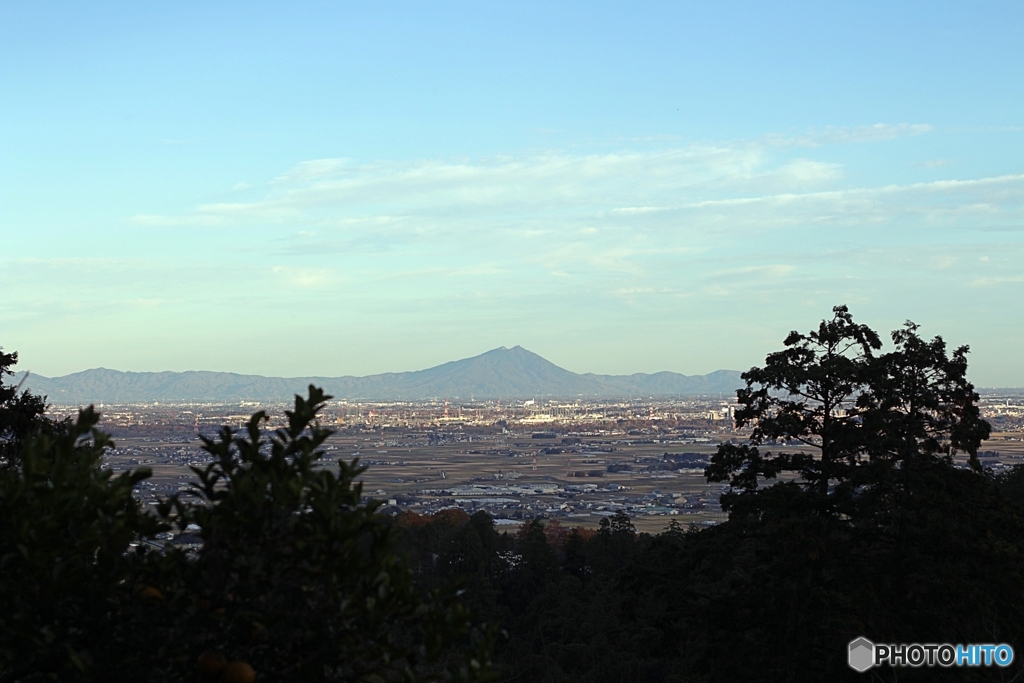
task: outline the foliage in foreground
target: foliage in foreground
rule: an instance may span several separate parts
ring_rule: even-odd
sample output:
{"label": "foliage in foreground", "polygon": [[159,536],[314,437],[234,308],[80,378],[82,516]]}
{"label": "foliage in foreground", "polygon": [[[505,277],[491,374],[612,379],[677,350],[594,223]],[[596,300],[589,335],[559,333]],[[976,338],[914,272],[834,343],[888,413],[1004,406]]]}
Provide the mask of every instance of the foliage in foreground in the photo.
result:
{"label": "foliage in foreground", "polygon": [[[56,439],[39,433],[20,449],[20,466],[0,477],[0,681],[146,680],[171,682],[197,680],[204,669],[214,678],[257,671],[260,681],[309,681],[474,680],[486,678],[489,636],[472,628],[468,613],[447,587],[419,593],[406,564],[392,552],[393,530],[376,511],[378,503],[361,504],[361,487],[353,481],[363,471],[353,463],[340,463],[338,470],[320,466],[320,447],[330,432],[316,424],[316,414],[328,397],[312,386],[307,400],[297,396],[295,410],[287,412],[288,426],[267,436],[261,426],[268,416],[257,412],[243,436],[225,427],[217,438],[203,441],[214,462],[196,470],[194,496],[176,497],[160,505],[157,516],[145,513],[130,491],[150,473],[144,470],[114,476],[99,462],[110,439],[95,428],[99,416],[89,408]],[[173,527],[196,530],[204,542],[198,551],[148,549],[155,534]]]}
{"label": "foliage in foreground", "polygon": [[45,398],[26,391],[20,391],[20,386],[4,384],[4,379],[14,374],[11,368],[18,363],[18,352],[5,353],[0,348],[0,470],[9,469],[16,469],[20,461],[22,448],[26,445],[29,436],[38,433],[42,433],[54,436],[59,428],[67,428],[67,423],[57,423],[45,418],[46,406]]}
{"label": "foliage in foreground", "polygon": [[104,451],[110,444],[108,437],[94,428],[100,417],[90,408],[64,433],[56,437],[39,435],[19,451],[20,467],[0,475],[0,664],[1,680],[68,679],[78,671],[88,671],[95,661],[94,644],[107,637],[118,621],[117,607],[134,599],[128,579],[131,563],[125,555],[130,543],[140,535],[153,535],[165,527],[155,518],[142,512],[132,495],[133,485],[150,475],[146,469],[114,476],[99,466]]}
{"label": "foliage in foreground", "polygon": [[[401,547],[427,586],[457,578],[465,583],[473,610],[487,621],[499,621],[509,635],[495,651],[495,664],[505,680],[605,683],[870,680],[930,681],[940,672],[930,669],[879,670],[860,676],[846,666],[846,644],[862,634],[878,642],[1009,642],[1020,654],[1024,640],[1024,512],[1021,499],[1009,499],[990,478],[972,472],[952,469],[936,473],[910,497],[899,500],[884,528],[868,528],[817,512],[814,500],[788,484],[773,488],[770,515],[740,516],[718,526],[697,531],[674,525],[658,535],[636,534],[625,519],[595,531],[562,528],[556,520],[532,520],[517,535],[499,533],[486,513],[446,513],[423,519],[407,513],[397,520],[403,534]],[[1019,659],[1010,670],[974,669],[943,670],[941,680],[1008,681],[1022,672]],[[1017,481],[1024,480],[1024,467],[1016,472]]]}

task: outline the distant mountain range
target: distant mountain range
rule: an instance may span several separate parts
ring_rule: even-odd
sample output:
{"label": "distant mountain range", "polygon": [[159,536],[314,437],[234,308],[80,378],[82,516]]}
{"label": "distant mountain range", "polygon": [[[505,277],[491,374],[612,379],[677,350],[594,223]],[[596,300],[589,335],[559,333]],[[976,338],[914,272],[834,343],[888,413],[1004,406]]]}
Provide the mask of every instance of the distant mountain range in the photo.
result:
{"label": "distant mountain range", "polygon": [[579,374],[566,370],[519,346],[510,349],[503,347],[472,357],[413,372],[389,373],[366,376],[280,378],[207,371],[171,372],[124,372],[101,368],[50,378],[30,374],[24,385],[34,393],[46,395],[51,403],[67,405],[97,403],[184,402],[190,401],[231,402],[250,400],[273,401],[289,400],[297,393],[305,394],[308,384],[320,386],[337,399],[421,400],[434,398],[485,399],[490,398],[513,399],[548,397],[572,397],[607,398],[634,396],[654,397],[708,395],[733,396],[736,389],[743,385],[738,371],[720,370],[706,375],[690,376],[669,372],[649,374],[615,375]]}

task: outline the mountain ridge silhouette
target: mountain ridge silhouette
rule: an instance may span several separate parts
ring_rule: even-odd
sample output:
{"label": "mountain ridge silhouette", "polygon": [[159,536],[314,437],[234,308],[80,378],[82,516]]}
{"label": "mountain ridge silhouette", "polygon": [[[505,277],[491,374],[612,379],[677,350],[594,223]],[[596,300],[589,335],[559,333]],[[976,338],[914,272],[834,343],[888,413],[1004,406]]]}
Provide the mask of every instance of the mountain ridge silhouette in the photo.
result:
{"label": "mountain ridge silhouette", "polygon": [[[23,386],[57,404],[172,402],[231,402],[247,400],[288,401],[297,393],[304,394],[309,383],[321,386],[337,399],[422,400],[437,398],[517,399],[546,397],[575,398],[613,398],[630,396],[687,396],[720,394],[731,397],[742,384],[739,371],[721,370],[704,375],[689,376],[665,371],[651,374],[611,375],[571,372],[518,345],[512,348],[500,347],[472,357],[448,362],[422,370],[358,376],[329,377],[317,376],[285,378],[212,371],[158,372],[125,372],[103,368],[95,368],[58,377],[47,377],[29,374]],[[19,373],[15,381],[20,381],[25,373]]]}

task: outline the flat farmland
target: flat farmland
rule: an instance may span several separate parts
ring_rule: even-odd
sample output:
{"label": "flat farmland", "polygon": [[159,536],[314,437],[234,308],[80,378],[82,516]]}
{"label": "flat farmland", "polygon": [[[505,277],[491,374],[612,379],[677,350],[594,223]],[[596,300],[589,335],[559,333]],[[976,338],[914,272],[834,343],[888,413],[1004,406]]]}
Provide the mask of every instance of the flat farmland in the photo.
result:
{"label": "flat farmland", "polygon": [[[659,532],[671,524],[707,526],[724,520],[718,499],[725,486],[706,482],[702,471],[720,442],[745,440],[745,434],[732,431],[726,408],[713,401],[705,405],[659,406],[618,404],[600,408],[604,423],[538,422],[535,415],[524,413],[518,417],[529,424],[515,424],[514,416],[475,414],[476,422],[446,419],[447,405],[436,405],[424,424],[373,424],[373,420],[419,417],[410,406],[387,415],[381,408],[339,408],[324,421],[339,424],[325,445],[324,467],[356,459],[367,469],[360,475],[364,496],[381,500],[386,514],[409,511],[427,515],[454,506],[471,513],[484,509],[502,525],[511,527],[536,517],[556,519],[565,526],[596,527],[603,518],[624,510],[640,531]],[[112,424],[117,448],[108,455],[106,464],[116,471],[143,466],[153,469],[153,477],[139,485],[139,494],[149,505],[187,488],[194,476],[188,468],[208,463],[196,433],[213,434],[221,423],[241,427],[252,406],[231,406],[214,409],[125,406],[112,411],[123,423]],[[997,473],[1024,461],[1024,432],[1015,429],[995,432],[979,452],[983,464]],[[266,406],[270,415],[280,415],[285,406]],[[706,420],[680,413],[684,409],[708,416]],[[966,456],[957,456],[958,465],[966,466]],[[657,410],[670,417],[675,419],[657,419]],[[783,446],[767,446],[763,450],[779,450]]]}
{"label": "flat farmland", "polygon": [[[411,433],[395,439],[375,436],[334,434],[325,445],[324,467],[355,459],[366,468],[359,479],[366,497],[382,500],[388,513],[408,510],[425,515],[456,506],[470,512],[485,510],[506,525],[515,525],[538,516],[557,519],[565,526],[596,527],[602,518],[624,509],[640,531],[661,532],[673,519],[683,525],[707,525],[723,520],[717,499],[722,485],[708,485],[703,476],[703,462],[715,449],[709,444],[635,443],[631,440],[583,439],[569,447],[560,446],[561,438],[534,440],[529,434],[502,438],[446,439]],[[107,456],[106,465],[117,471],[149,466],[154,475],[140,486],[140,493],[150,505],[175,492],[187,490],[193,475],[189,466],[203,467],[209,460],[196,439],[117,437],[117,448]],[[694,466],[666,469],[665,454],[687,454]]]}
{"label": "flat farmland", "polygon": [[630,440],[586,439],[567,447],[560,445],[561,438],[534,440],[528,434],[495,440],[425,444],[408,441],[381,442],[349,437],[334,437],[329,444],[331,458],[358,459],[367,469],[361,478],[366,495],[394,502],[395,507],[426,513],[454,505],[470,511],[483,509],[509,524],[541,515],[572,526],[597,526],[602,518],[622,509],[630,514],[639,530],[662,531],[673,518],[682,525],[711,523],[723,519],[716,499],[723,486],[705,482],[702,464],[674,470],[666,469],[665,453],[709,457],[715,446],[704,444],[636,443]]}

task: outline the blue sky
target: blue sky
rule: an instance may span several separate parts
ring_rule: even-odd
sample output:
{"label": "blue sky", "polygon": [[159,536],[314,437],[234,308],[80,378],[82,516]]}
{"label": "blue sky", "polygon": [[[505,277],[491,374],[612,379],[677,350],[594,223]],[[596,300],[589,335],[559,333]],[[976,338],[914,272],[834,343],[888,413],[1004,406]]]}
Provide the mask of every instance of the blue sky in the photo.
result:
{"label": "blue sky", "polygon": [[972,379],[982,386],[1024,386],[1024,4],[1006,3],[268,3],[199,2],[61,3],[6,1],[0,13],[0,346],[21,352],[20,368],[50,376],[100,366],[135,371],[205,369],[279,375],[341,375],[417,369],[502,346],[522,345],[575,372],[625,373],[670,370],[691,374],[756,365],[793,329],[807,330],[839,303],[849,304],[857,320],[886,333],[909,318],[954,344],[971,344]]}

